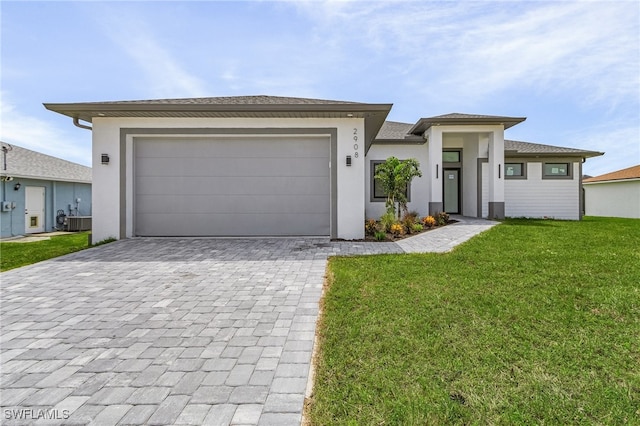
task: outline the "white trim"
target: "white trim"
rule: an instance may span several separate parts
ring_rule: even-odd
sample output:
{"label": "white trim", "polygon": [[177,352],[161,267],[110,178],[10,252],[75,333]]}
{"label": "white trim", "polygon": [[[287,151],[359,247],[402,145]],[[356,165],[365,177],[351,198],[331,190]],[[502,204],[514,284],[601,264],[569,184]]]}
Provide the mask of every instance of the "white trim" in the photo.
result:
{"label": "white trim", "polygon": [[583,181],[583,185],[587,185],[600,184],[608,183],[627,182],[640,181],[640,178],[629,178],[627,179],[621,179],[607,180],[591,182],[587,182]]}

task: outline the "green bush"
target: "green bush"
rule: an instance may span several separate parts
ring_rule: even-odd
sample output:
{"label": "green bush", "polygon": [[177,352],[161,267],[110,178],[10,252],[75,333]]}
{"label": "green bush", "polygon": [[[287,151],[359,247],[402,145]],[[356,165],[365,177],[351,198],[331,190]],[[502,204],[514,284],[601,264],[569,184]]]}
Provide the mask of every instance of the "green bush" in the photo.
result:
{"label": "green bush", "polygon": [[405,213],[402,219],[402,223],[405,228],[407,233],[411,234],[413,231],[413,225],[417,222],[418,218],[418,213],[414,211],[410,212]]}
{"label": "green bush", "polygon": [[383,215],[382,215],[380,219],[380,223],[382,230],[386,232],[390,232],[391,228],[391,227],[396,221],[395,216],[392,212],[388,212]]}
{"label": "green bush", "polygon": [[387,239],[386,233],[382,231],[376,231],[374,237],[377,241],[383,241]]}
{"label": "green bush", "polygon": [[412,232],[420,232],[424,229],[423,225],[418,223],[414,223],[412,226]]}

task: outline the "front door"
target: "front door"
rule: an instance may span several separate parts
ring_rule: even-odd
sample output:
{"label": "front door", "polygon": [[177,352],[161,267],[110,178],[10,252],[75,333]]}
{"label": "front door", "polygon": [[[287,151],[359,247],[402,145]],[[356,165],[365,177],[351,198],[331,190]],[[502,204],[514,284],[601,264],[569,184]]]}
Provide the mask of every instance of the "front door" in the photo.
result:
{"label": "front door", "polygon": [[443,189],[443,195],[444,211],[451,214],[460,214],[460,168],[446,168],[442,171],[444,172]]}
{"label": "front door", "polygon": [[31,187],[29,186],[25,188],[25,233],[37,233],[45,231],[44,219],[45,217],[45,187]]}

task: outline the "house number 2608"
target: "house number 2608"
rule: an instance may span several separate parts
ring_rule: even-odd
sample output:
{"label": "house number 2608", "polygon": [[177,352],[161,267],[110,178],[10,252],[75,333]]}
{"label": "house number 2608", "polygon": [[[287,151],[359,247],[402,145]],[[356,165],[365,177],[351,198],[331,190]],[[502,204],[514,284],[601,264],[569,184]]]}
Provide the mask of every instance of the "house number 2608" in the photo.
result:
{"label": "house number 2608", "polygon": [[353,130],[353,139],[355,143],[354,142],[353,148],[355,152],[354,155],[355,159],[359,157],[359,155],[358,151],[359,147],[357,143],[358,139],[358,135],[357,134],[358,130],[359,129],[355,128]]}

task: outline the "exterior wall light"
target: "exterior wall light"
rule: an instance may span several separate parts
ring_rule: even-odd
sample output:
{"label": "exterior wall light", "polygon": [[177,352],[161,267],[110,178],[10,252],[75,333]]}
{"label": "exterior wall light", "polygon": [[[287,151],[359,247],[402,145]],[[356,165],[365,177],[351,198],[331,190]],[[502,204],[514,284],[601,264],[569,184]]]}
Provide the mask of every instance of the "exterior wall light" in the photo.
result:
{"label": "exterior wall light", "polygon": [[109,155],[107,154],[101,154],[101,164],[106,165],[108,165],[110,160]]}
{"label": "exterior wall light", "polygon": [[16,191],[18,191],[21,187],[21,182],[20,184],[19,182],[15,184],[14,189]]}
{"label": "exterior wall light", "polygon": [[347,155],[346,158],[346,166],[351,166],[352,164],[352,157],[349,155]]}

